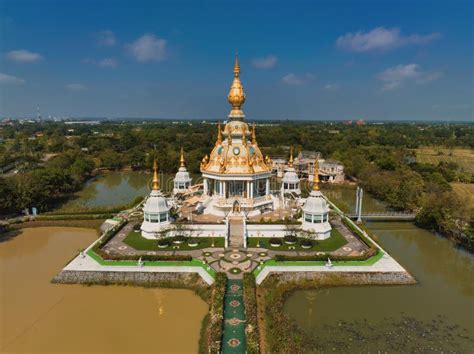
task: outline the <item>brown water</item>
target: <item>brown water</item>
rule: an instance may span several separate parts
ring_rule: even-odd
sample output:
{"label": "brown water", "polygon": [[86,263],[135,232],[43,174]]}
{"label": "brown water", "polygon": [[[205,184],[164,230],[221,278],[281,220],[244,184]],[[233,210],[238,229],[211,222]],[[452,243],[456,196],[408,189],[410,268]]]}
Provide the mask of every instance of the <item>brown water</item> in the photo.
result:
{"label": "brown water", "polygon": [[[385,286],[329,288],[309,291],[298,291],[292,294],[285,304],[285,309],[290,316],[298,322],[314,341],[314,348],[324,351],[346,352],[353,350],[361,352],[376,351],[402,352],[415,351],[474,352],[474,256],[456,248],[448,241],[410,223],[400,222],[367,223],[369,228],[377,235],[381,243],[420,283],[413,286]],[[366,195],[364,198],[367,205],[383,205]],[[344,188],[340,195],[346,194],[354,199],[354,193],[348,193]],[[349,206],[351,200],[345,200]]]}
{"label": "brown water", "polygon": [[0,353],[51,353],[67,353],[71,352],[94,353],[122,352],[131,353],[197,353],[201,322],[207,311],[207,306],[198,296],[187,290],[163,289],[148,289],[136,287],[62,285],[50,283],[50,279],[79,251],[95,239],[96,232],[85,228],[26,228],[20,235],[0,243]]}

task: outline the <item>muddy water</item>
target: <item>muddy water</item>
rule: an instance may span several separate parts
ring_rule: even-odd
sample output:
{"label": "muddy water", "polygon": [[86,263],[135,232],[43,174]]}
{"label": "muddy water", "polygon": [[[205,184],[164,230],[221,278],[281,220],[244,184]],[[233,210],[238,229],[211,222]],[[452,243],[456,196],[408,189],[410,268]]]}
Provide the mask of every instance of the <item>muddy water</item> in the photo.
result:
{"label": "muddy water", "polygon": [[[365,352],[370,351],[417,351],[474,352],[474,257],[470,254],[454,248],[450,242],[412,224],[404,222],[376,222],[367,225],[378,237],[380,242],[420,283],[414,286],[375,287],[347,287],[323,289],[312,291],[298,291],[291,295],[285,305],[285,310],[314,339],[314,347],[320,350],[344,352],[354,350]],[[384,205],[365,195],[366,205]],[[342,189],[341,194],[353,198],[354,194]],[[351,200],[346,199],[346,203],[350,205]]]}
{"label": "muddy water", "polygon": [[135,353],[197,353],[201,322],[207,311],[207,305],[189,290],[146,289],[137,287],[61,285],[49,283],[50,279],[81,249],[95,239],[95,231],[76,228],[58,228],[25,229],[18,236],[0,243],[0,353],[29,352],[49,352],[64,353],[73,352],[96,353],[118,352]]}

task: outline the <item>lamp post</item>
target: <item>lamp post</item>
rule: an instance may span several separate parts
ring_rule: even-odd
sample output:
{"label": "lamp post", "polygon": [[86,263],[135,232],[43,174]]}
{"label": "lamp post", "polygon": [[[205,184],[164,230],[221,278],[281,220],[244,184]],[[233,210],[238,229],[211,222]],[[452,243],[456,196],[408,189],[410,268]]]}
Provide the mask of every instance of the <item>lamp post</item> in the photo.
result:
{"label": "lamp post", "polygon": [[257,231],[257,248],[260,248],[260,231]]}
{"label": "lamp post", "polygon": [[211,235],[211,241],[212,239],[211,247],[215,247],[214,240],[214,232],[212,232]]}

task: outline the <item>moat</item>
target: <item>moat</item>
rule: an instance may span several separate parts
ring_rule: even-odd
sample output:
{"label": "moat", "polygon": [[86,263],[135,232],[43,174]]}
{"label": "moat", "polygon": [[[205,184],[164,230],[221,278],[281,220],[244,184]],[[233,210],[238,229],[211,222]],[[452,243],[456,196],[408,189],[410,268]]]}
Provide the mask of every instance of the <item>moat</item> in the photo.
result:
{"label": "moat", "polygon": [[[363,337],[365,345],[356,347],[365,350],[384,349],[383,344],[396,334],[397,343],[409,342],[414,333],[442,331],[436,348],[451,348],[461,352],[473,347],[472,338],[466,338],[474,332],[472,321],[474,302],[474,292],[471,273],[474,269],[474,257],[453,247],[447,240],[415,227],[412,223],[385,222],[381,223],[368,223],[368,227],[378,236],[378,240],[419,282],[416,286],[375,287],[347,287],[295,292],[288,300],[284,309],[309,333],[316,333],[321,340],[325,340],[330,350],[344,351],[350,348],[350,341]],[[60,295],[45,297],[60,300],[66,291],[74,301],[61,301],[59,305],[45,304],[36,297],[18,297],[15,301],[20,309],[28,302],[37,309],[15,323],[2,338],[2,350],[22,349],[31,351],[38,343],[31,328],[47,332],[48,328],[40,329],[49,317],[43,314],[50,309],[56,318],[62,319],[61,331],[63,340],[49,343],[51,350],[61,350],[67,338],[73,336],[75,326],[89,322],[77,308],[91,308],[98,318],[116,317],[134,324],[127,329],[127,334],[139,341],[143,351],[152,348],[155,340],[145,340],[140,329],[158,320],[163,326],[163,338],[172,338],[166,332],[178,324],[171,314],[186,313],[193,337],[186,341],[181,341],[182,352],[193,352],[197,350],[200,322],[206,311],[206,305],[189,291],[119,287],[86,287],[74,285],[51,285],[48,281],[76,252],[94,239],[96,233],[89,231],[68,232],[76,229],[54,229],[62,232],[45,234],[39,229],[28,229],[21,235],[0,244],[5,269],[28,269],[46,255],[51,261],[45,273],[28,284],[28,293],[51,291]],[[131,202],[147,185],[150,175],[145,175],[141,183],[130,189],[125,188],[115,189],[113,193],[101,194],[102,203],[109,205]],[[340,201],[349,207],[354,203],[355,193],[353,187],[333,186],[326,188],[323,184],[322,191],[336,202]],[[82,341],[95,342],[98,348],[105,348],[107,341],[118,333],[113,326],[100,326],[100,337],[86,330]],[[107,173],[91,183],[106,191],[112,189],[116,183],[109,183],[108,179],[116,179],[115,173]],[[363,206],[371,211],[383,210],[383,204],[366,195]],[[119,303],[139,296],[142,300],[134,312]],[[161,307],[157,305],[158,298],[169,317],[156,315],[137,316]],[[12,289],[21,289],[27,286],[6,278],[2,286]],[[423,350],[429,350],[431,343],[421,341],[416,344]],[[115,298],[114,303],[118,306],[109,306],[108,297]],[[189,304],[193,307],[186,310],[177,303]],[[63,250],[58,257],[56,246]],[[341,336],[338,331],[342,331],[348,336]],[[49,329],[59,330],[55,325]],[[127,194],[119,195],[123,189]],[[93,303],[88,298],[98,300]],[[79,340],[77,348],[82,348]],[[29,242],[33,237],[36,242]],[[3,256],[12,253],[10,257]]]}

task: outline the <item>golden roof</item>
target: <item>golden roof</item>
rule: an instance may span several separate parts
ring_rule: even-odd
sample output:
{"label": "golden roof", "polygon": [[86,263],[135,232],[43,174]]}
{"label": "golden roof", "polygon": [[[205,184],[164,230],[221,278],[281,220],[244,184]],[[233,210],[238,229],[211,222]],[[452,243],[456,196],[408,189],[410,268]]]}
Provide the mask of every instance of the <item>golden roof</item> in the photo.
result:
{"label": "golden roof", "polygon": [[228,101],[231,105],[232,109],[229,115],[229,118],[239,118],[243,119],[245,116],[241,108],[244,103],[246,98],[242,84],[239,77],[240,73],[240,67],[237,54],[235,58],[234,71],[234,77],[228,96]]}
{"label": "golden roof", "polygon": [[245,95],[239,78],[240,68],[237,56],[234,68],[234,79],[228,98],[233,107],[230,116],[231,118],[222,131],[219,123],[218,128],[217,139],[214,147],[209,156],[206,155],[201,162],[201,172],[206,172],[216,174],[255,174],[271,172],[271,161],[269,157],[264,157],[258,146],[255,131],[255,123],[251,132],[247,123],[243,121],[244,116],[240,108],[245,100]]}

